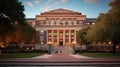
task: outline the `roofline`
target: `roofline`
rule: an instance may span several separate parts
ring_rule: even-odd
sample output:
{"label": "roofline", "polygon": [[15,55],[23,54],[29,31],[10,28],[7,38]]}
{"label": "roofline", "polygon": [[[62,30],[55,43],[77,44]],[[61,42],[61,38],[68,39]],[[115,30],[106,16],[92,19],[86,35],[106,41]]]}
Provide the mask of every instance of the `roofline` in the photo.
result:
{"label": "roofline", "polygon": [[27,20],[35,20],[35,18],[24,18]]}
{"label": "roofline", "polygon": [[[85,18],[88,20],[96,20],[98,18]],[[27,20],[35,20],[35,18],[24,18]]]}

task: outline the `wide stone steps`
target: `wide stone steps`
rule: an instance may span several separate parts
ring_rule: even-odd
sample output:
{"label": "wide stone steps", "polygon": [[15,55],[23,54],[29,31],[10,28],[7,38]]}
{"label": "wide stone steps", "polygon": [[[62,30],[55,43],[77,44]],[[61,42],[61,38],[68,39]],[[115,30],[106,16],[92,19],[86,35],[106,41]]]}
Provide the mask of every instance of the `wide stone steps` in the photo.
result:
{"label": "wide stone steps", "polygon": [[51,48],[53,49],[51,50],[52,52],[52,54],[72,54],[73,50],[70,46],[56,46]]}
{"label": "wide stone steps", "polygon": [[35,60],[31,59],[27,59],[29,60],[1,60],[0,62],[0,66],[5,66],[5,67],[9,66],[13,67],[14,66],[90,66],[94,67],[92,66],[103,67],[120,67],[120,60],[118,59],[119,60],[111,59],[104,59],[106,60],[102,59],[87,59],[83,60],[85,59],[77,60],[68,60],[70,61],[66,60],[61,60],[61,61],[59,60],[55,60],[51,61],[47,60],[43,60],[35,59],[37,60],[33,59]]}

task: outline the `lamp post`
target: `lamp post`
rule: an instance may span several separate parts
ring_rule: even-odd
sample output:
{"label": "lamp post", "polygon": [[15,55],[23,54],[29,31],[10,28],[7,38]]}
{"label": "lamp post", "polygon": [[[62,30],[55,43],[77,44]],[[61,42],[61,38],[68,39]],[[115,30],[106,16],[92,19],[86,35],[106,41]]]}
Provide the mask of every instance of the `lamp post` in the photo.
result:
{"label": "lamp post", "polygon": [[49,40],[48,45],[49,45],[48,54],[51,54],[51,48],[52,42],[50,41]]}
{"label": "lamp post", "polygon": [[73,54],[75,54],[75,47],[76,41],[74,41],[72,42],[73,50]]}

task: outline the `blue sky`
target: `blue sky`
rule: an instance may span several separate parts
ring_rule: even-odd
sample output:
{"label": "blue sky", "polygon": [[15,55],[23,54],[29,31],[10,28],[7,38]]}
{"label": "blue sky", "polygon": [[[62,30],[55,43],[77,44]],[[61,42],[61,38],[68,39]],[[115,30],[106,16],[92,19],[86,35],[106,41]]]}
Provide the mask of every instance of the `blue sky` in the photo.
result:
{"label": "blue sky", "polygon": [[111,0],[18,0],[24,5],[25,9],[24,14],[25,12],[26,18],[35,18],[35,15],[37,15],[45,11],[47,11],[57,9],[62,8],[78,12],[80,12],[85,15],[87,15],[87,18],[97,18],[100,12],[101,13],[106,13],[110,8],[108,5],[110,1],[113,1]]}

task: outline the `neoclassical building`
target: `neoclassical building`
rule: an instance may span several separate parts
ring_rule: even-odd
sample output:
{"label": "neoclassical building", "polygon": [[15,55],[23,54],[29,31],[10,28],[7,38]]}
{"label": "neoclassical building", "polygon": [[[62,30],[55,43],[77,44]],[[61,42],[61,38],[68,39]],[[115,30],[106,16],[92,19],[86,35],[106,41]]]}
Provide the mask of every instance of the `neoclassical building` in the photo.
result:
{"label": "neoclassical building", "polygon": [[86,15],[84,15],[81,13],[65,9],[55,9],[57,10],[53,10],[41,13],[40,15],[36,15],[35,20],[34,18],[32,19],[27,19],[27,22],[34,27],[37,33],[36,38],[36,44],[46,44],[50,41],[55,46],[70,46],[73,41],[77,42],[76,37],[77,32],[81,29],[89,25],[89,21],[88,23],[87,20]]}

